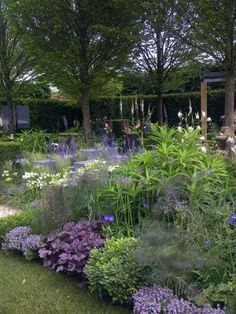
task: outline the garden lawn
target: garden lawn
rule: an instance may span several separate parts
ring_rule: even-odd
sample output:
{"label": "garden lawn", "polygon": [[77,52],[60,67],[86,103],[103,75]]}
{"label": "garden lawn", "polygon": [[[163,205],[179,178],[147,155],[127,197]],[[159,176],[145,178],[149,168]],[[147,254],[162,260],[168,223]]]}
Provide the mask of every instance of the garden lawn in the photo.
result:
{"label": "garden lawn", "polygon": [[130,311],[121,307],[117,307],[113,305],[104,302],[92,294],[86,289],[79,288],[77,281],[63,276],[47,269],[41,265],[33,262],[28,262],[19,256],[5,256],[0,251],[0,313],[3,314],[55,314],[59,313],[68,314],[128,314]]}

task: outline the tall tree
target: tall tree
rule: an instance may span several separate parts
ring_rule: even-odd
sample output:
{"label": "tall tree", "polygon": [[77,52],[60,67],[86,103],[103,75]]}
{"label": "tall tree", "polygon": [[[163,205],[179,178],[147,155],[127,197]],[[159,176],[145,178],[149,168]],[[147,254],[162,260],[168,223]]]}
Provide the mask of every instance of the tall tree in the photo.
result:
{"label": "tall tree", "polygon": [[[209,1],[201,0],[179,0],[179,16],[180,24],[184,26],[179,34],[180,38],[186,43],[186,42],[199,51],[199,57],[209,62],[209,59],[222,65],[225,72],[225,125],[229,127],[233,130],[234,102],[234,90],[235,86],[234,79],[235,75],[236,59],[236,0],[213,0]],[[187,31],[189,35],[187,38],[182,35]]]}
{"label": "tall tree", "polygon": [[140,32],[141,41],[137,43],[134,52],[134,61],[137,69],[143,71],[148,72],[151,79],[154,90],[157,96],[158,112],[158,121],[161,125],[163,122],[163,111],[162,96],[165,83],[171,71],[172,71],[181,65],[185,65],[190,55],[185,52],[189,52],[189,48],[187,44],[182,43],[177,35],[180,25],[176,21],[176,10],[173,1],[167,0],[158,1],[154,0],[144,0],[142,3],[143,13],[141,17],[141,22],[142,28]]}
{"label": "tall tree", "polygon": [[51,81],[69,95],[79,99],[82,106],[83,118],[83,125],[86,141],[90,143],[92,136],[89,101],[92,92],[102,87],[109,79],[115,75],[126,59],[129,52],[132,47],[134,38],[136,14],[134,10],[136,1],[132,0],[123,1],[121,0],[101,1],[97,0],[55,0],[41,1],[35,0],[23,0],[18,2],[13,1],[13,16],[21,33],[24,34],[26,45],[38,59],[39,63],[39,68],[47,74]]}
{"label": "tall tree", "polygon": [[32,64],[32,59],[25,51],[22,47],[19,37],[15,32],[13,27],[9,19],[8,12],[8,0],[0,0],[0,87],[2,95],[6,98],[6,102],[8,107],[9,115],[9,132],[11,133],[15,131],[16,127],[16,120],[15,107],[13,101],[14,96],[20,89],[33,75]]}

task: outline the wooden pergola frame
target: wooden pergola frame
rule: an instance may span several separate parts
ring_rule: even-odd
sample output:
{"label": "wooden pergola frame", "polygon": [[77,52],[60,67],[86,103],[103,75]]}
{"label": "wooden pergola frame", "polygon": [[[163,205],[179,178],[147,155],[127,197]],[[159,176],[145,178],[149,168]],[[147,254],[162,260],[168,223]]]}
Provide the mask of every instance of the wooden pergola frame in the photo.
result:
{"label": "wooden pergola frame", "polygon": [[223,72],[211,72],[209,73],[205,73],[202,75],[201,76],[202,81],[201,82],[201,126],[202,134],[207,134],[207,84],[210,83],[221,82],[225,81],[225,73]]}

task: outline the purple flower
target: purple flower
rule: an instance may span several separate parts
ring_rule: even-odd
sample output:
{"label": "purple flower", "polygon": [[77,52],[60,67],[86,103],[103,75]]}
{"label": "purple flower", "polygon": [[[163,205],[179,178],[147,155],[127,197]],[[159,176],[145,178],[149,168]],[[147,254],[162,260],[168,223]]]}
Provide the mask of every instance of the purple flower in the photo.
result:
{"label": "purple flower", "polygon": [[134,302],[134,306],[133,313],[136,314],[148,314],[152,313],[159,314],[225,314],[225,312],[219,308],[215,309],[209,306],[203,307],[205,308],[200,308],[196,306],[192,303],[186,300],[177,298],[171,290],[155,285],[153,287],[147,288],[143,288],[133,294],[132,298]]}
{"label": "purple flower", "polygon": [[31,228],[27,226],[21,226],[13,229],[8,233],[6,235],[6,239],[3,245],[3,249],[7,249],[16,250],[22,252],[24,256],[28,259],[31,259],[37,256],[37,250],[43,246],[43,240],[41,236],[35,235],[30,234],[31,230]]}
{"label": "purple flower", "polygon": [[103,217],[102,222],[104,225],[108,223],[111,223],[115,221],[115,216],[111,214],[107,214]]}
{"label": "purple flower", "polygon": [[229,225],[234,225],[235,223],[236,218],[236,214],[235,214],[231,215],[231,217],[227,220],[229,221],[227,221]]}
{"label": "purple flower", "polygon": [[77,148],[75,138],[73,135],[70,140],[70,150],[73,152],[77,152]]}
{"label": "purple flower", "polygon": [[149,205],[145,197],[143,199],[143,208],[148,209],[149,209]]}
{"label": "purple flower", "polygon": [[68,122],[66,116],[63,116],[63,123],[66,130],[68,127]]}

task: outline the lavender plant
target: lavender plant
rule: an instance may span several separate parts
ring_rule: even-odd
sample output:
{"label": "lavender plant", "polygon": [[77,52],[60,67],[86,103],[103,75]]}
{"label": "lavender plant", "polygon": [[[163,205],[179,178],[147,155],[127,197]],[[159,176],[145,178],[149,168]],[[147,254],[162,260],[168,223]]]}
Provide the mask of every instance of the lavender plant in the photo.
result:
{"label": "lavender plant", "polygon": [[79,223],[71,222],[68,223],[63,226],[62,229],[48,236],[47,241],[43,248],[39,249],[39,256],[43,259],[43,263],[45,267],[49,267],[57,272],[64,272],[70,274],[76,274],[82,277],[85,265],[89,257],[91,249],[96,248],[102,247],[104,244],[104,238],[99,234],[100,226],[96,221],[92,224],[88,221],[82,219]]}

